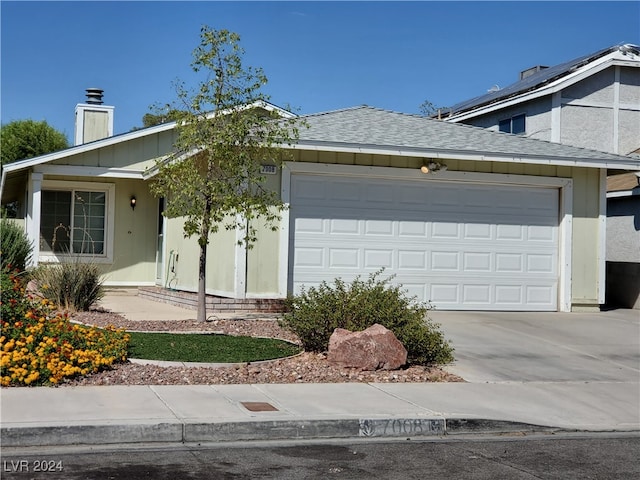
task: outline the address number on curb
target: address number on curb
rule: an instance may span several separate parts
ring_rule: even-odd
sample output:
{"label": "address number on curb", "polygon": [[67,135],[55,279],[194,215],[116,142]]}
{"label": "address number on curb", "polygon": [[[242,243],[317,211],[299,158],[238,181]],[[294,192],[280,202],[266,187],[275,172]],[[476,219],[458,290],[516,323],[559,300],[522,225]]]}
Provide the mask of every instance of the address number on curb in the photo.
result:
{"label": "address number on curb", "polygon": [[361,419],[359,422],[359,437],[412,436],[444,435],[444,424],[444,420],[434,419]]}

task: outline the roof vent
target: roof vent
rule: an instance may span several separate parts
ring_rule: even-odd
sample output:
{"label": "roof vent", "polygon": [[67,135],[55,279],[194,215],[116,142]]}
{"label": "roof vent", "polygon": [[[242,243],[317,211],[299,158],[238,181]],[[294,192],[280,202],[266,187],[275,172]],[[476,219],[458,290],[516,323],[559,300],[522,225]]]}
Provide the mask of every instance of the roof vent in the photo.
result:
{"label": "roof vent", "polygon": [[86,91],[87,100],[86,101],[87,104],[96,105],[102,105],[103,103],[102,99],[104,90],[97,88],[87,88]]}

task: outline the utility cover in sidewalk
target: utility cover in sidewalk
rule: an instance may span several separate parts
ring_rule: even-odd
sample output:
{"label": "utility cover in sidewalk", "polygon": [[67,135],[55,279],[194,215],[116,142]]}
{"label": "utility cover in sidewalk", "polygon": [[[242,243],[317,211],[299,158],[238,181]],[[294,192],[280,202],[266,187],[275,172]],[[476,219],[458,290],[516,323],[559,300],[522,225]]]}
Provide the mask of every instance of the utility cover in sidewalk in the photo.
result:
{"label": "utility cover in sidewalk", "polygon": [[279,410],[269,403],[263,402],[240,402],[247,410],[254,412],[279,411]]}

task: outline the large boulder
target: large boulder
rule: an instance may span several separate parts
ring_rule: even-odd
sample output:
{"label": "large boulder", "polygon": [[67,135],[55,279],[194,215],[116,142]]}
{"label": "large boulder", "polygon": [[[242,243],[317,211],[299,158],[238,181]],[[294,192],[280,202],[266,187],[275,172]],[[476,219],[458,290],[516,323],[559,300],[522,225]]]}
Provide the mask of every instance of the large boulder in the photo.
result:
{"label": "large boulder", "polygon": [[355,332],[339,328],[334,331],[330,338],[327,359],[332,363],[363,370],[396,370],[407,362],[407,351],[403,345],[391,331],[379,324],[375,324],[363,331]]}

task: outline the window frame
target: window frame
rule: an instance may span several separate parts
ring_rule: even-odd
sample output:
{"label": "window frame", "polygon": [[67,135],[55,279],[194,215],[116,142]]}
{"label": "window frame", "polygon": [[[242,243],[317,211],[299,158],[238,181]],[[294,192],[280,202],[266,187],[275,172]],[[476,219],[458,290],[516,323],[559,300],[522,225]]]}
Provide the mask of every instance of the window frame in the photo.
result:
{"label": "window frame", "polygon": [[76,253],[67,254],[56,252],[39,252],[39,262],[50,263],[59,262],[71,258],[76,258],[82,261],[100,263],[113,263],[113,258],[115,233],[115,184],[111,183],[93,182],[80,182],[57,180],[42,180],[41,191],[48,191],[52,190],[72,192],[72,200],[74,191],[100,192],[106,194],[105,205],[104,246],[102,254]]}
{"label": "window frame", "polygon": [[[498,131],[515,135],[526,135],[526,117],[527,119],[526,111],[509,117],[498,120]],[[523,130],[514,134],[514,130],[513,132],[514,119],[518,118],[522,116],[523,124]],[[508,131],[500,129],[502,125],[507,123],[508,121],[509,129]]]}

